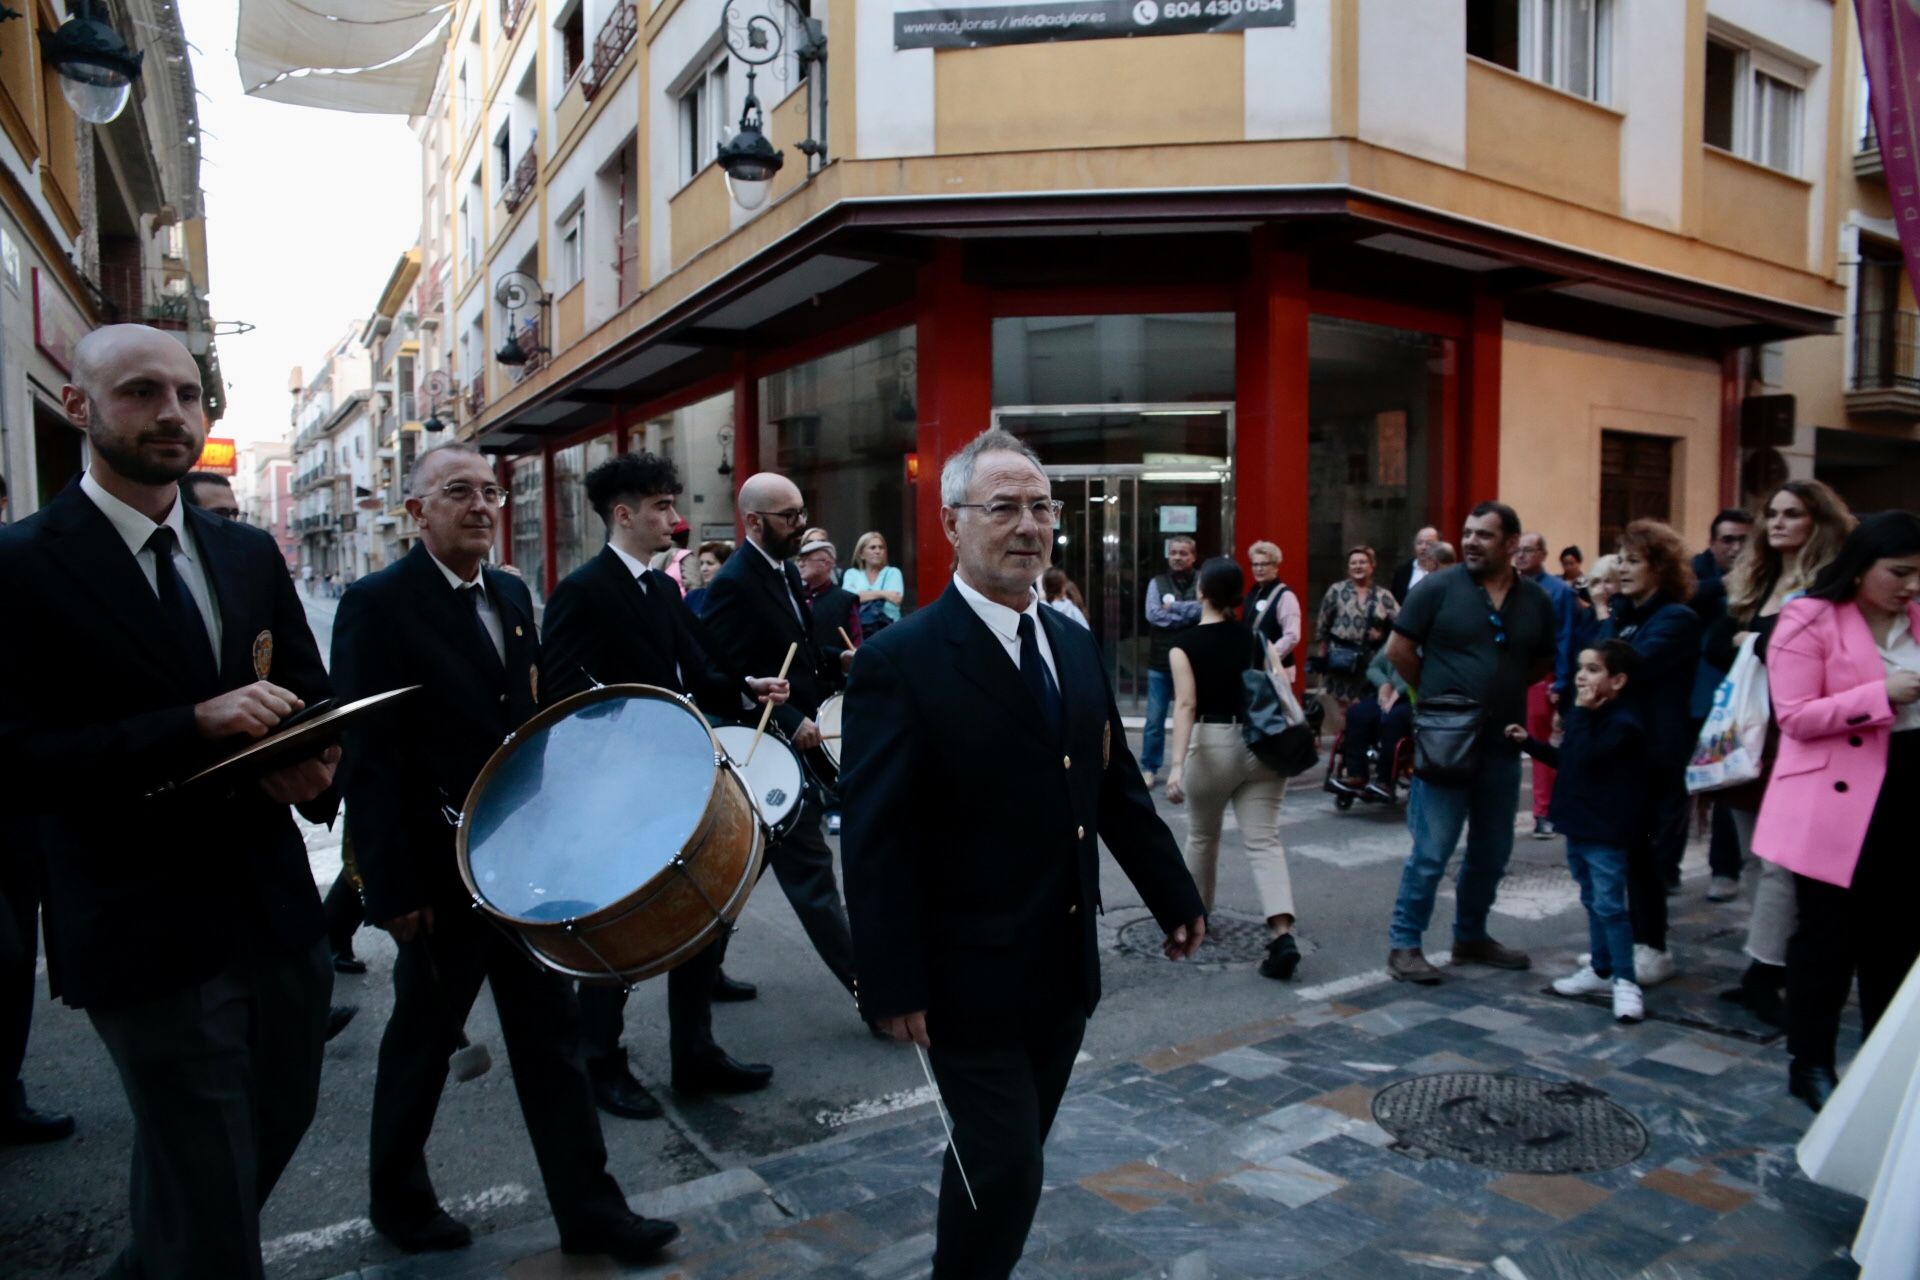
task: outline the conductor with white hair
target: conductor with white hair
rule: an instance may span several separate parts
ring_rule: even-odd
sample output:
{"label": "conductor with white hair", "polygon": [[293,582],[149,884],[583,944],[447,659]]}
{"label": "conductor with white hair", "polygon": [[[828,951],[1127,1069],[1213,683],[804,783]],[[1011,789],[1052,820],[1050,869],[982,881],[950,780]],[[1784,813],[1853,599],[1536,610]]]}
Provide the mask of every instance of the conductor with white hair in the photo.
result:
{"label": "conductor with white hair", "polygon": [[1176,845],[1145,790],[1091,633],[1039,603],[1033,585],[1044,570],[1060,510],[1035,453],[1007,432],[991,429],[948,460],[941,474],[942,525],[957,555],[955,577],[935,602],[869,640],[852,666],[843,719],[844,866],[864,1012],[894,1037],[924,1049],[953,1124],[939,1201],[934,1277],[1005,1277],[1018,1261],[1038,1202],[1044,1144],[1101,988],[1093,918],[1100,909],[1099,849],[1102,838],[1164,930],[1169,959],[1193,955],[1205,935],[1204,908]]}

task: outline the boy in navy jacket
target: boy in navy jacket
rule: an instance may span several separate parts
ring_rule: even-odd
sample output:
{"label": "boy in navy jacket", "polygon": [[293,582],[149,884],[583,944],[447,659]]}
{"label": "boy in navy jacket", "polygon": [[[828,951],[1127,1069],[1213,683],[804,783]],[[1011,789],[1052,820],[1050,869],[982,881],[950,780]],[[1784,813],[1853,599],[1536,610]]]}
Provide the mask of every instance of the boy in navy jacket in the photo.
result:
{"label": "boy in navy jacket", "polygon": [[1574,974],[1551,984],[1556,992],[1570,997],[1611,992],[1615,1019],[1624,1023],[1638,1022],[1644,1015],[1644,996],[1635,979],[1632,930],[1626,896],[1627,851],[1639,825],[1634,806],[1621,801],[1637,792],[1649,735],[1637,711],[1620,698],[1640,659],[1633,646],[1622,640],[1606,640],[1580,652],[1574,679],[1576,702],[1565,712],[1563,742],[1558,748],[1527,735],[1523,725],[1508,725],[1504,733],[1536,760],[1558,770],[1549,813],[1555,830],[1565,837],[1569,864],[1589,919],[1592,961]]}

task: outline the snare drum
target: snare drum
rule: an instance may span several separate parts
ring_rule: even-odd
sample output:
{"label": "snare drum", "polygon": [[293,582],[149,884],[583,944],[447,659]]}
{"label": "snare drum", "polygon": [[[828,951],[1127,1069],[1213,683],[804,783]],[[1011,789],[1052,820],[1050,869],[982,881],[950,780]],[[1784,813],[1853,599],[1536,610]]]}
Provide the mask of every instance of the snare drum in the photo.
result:
{"label": "snare drum", "polygon": [[713,730],[715,739],[743,778],[750,797],[773,838],[782,838],[793,829],[799,818],[804,780],[801,761],[785,741],[770,731],[761,736],[757,749],[752,748],[757,726],[745,724],[719,724]]}
{"label": "snare drum", "polygon": [[674,967],[698,953],[737,918],[760,871],[765,840],[748,791],[697,709],[668,690],[632,684],[597,687],[545,708],[496,750],[467,796],[456,835],[458,870],[477,907],[520,938],[537,961],[571,978],[626,986]]}
{"label": "snare drum", "polygon": [[836,777],[841,764],[843,693],[834,693],[821,702],[815,720],[822,736],[821,750],[833,767]]}

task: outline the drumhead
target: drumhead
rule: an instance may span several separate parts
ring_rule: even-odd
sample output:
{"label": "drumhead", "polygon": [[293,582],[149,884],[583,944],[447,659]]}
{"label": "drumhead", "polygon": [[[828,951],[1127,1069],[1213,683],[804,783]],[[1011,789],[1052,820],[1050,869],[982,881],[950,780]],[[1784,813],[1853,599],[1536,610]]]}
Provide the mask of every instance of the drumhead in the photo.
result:
{"label": "drumhead", "polygon": [[841,765],[842,729],[842,714],[844,695],[836,693],[831,695],[820,704],[816,717],[816,723],[822,735],[821,749],[837,770]]}
{"label": "drumhead", "polygon": [[[714,727],[713,734],[721,747],[740,769],[749,793],[764,822],[770,827],[776,827],[797,810],[801,798],[803,775],[800,761],[784,740],[777,738],[770,732],[762,737],[757,750],[752,747],[756,726],[723,724]],[[743,764],[752,750],[751,764]]]}
{"label": "drumhead", "polygon": [[462,851],[473,884],[486,903],[501,914],[530,921],[557,922],[586,916],[631,894],[668,867],[693,836],[707,808],[718,776],[713,739],[699,714],[667,692],[626,686],[591,691],[555,705],[497,753],[468,798]]}

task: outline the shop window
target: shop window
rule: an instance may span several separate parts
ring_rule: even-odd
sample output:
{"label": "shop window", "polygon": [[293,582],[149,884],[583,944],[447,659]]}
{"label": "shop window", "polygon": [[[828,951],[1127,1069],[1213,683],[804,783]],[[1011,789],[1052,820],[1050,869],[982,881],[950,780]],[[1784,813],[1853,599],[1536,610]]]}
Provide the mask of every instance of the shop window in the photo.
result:
{"label": "shop window", "polygon": [[1704,142],[1780,172],[1796,174],[1800,166],[1805,70],[1760,50],[1744,47],[1724,37],[1711,37],[1706,44]]}
{"label": "shop window", "polygon": [[1626,526],[1636,520],[1647,519],[1670,522],[1671,508],[1673,440],[1666,438],[1611,431],[1602,431],[1601,488],[1599,546],[1609,552],[1615,550]]}
{"label": "shop window", "polygon": [[545,568],[543,518],[544,498],[544,458],[535,454],[516,459],[512,464],[511,556],[510,563],[520,570],[537,606],[544,602]]}
{"label": "shop window", "polygon": [[[861,533],[881,532],[906,580],[910,606],[915,579],[913,491],[907,482],[907,457],[916,448],[917,410],[914,403],[915,329],[896,330],[760,380],[760,455],[755,470],[776,470],[788,475],[801,490],[814,523],[828,529],[845,559]],[[931,476],[918,483],[938,483]]]}
{"label": "shop window", "polygon": [[[1438,474],[1437,429],[1445,398],[1453,394],[1453,342],[1427,334],[1326,317],[1313,317],[1309,326],[1309,437],[1307,485],[1309,544],[1305,551],[1308,583],[1307,616],[1311,619],[1327,587],[1344,577],[1348,547],[1371,545],[1377,554],[1377,581],[1384,585],[1395,567],[1410,554],[1414,534],[1431,520],[1430,479]],[[1270,534],[1260,530],[1236,530],[1241,543]],[[1294,556],[1296,548],[1282,547],[1283,555]]]}
{"label": "shop window", "polygon": [[588,503],[584,481],[588,471],[614,455],[614,436],[610,433],[580,444],[558,450],[553,454],[552,499],[554,506],[554,544],[555,580],[559,581],[588,561],[600,548],[605,539],[603,524]]}
{"label": "shop window", "polygon": [[631,451],[647,451],[672,461],[683,485],[678,507],[699,541],[734,538],[733,482],[736,477],[736,460],[732,453],[733,397],[730,391],[655,417],[628,436]]}
{"label": "shop window", "polygon": [[1235,396],[1233,317],[1225,312],[1004,318],[993,322],[993,390],[995,405],[1175,405],[1183,403],[1231,402]]}
{"label": "shop window", "polygon": [[1610,93],[1611,31],[1611,0],[1467,0],[1467,53],[1574,95],[1605,103]]}
{"label": "shop window", "polygon": [[678,96],[682,153],[681,170],[683,180],[690,180],[715,158],[718,145],[728,134],[729,98],[729,59],[723,51],[692,76]]}

